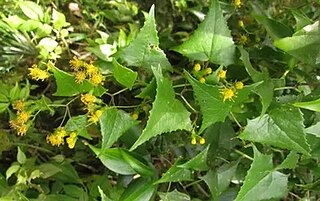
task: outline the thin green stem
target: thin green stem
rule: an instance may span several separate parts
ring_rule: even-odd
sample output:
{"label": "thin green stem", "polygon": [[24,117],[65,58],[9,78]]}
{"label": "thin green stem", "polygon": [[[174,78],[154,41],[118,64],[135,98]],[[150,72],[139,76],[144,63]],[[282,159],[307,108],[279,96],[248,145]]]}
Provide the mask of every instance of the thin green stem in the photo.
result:
{"label": "thin green stem", "polygon": [[243,127],[241,125],[232,112],[230,112],[230,114],[240,129]]}
{"label": "thin green stem", "polygon": [[183,95],[179,94],[178,94],[185,103],[194,113],[198,113],[198,111],[194,109],[184,97]]}
{"label": "thin green stem", "polygon": [[253,161],[253,158],[246,154],[240,151],[241,150],[234,149],[234,151],[243,157],[248,159],[252,161]]}
{"label": "thin green stem", "polygon": [[22,143],[18,143],[14,142],[16,143],[10,143],[11,145],[18,146],[24,146],[39,150],[45,152],[53,154],[53,152],[47,149],[40,147],[28,144]]}

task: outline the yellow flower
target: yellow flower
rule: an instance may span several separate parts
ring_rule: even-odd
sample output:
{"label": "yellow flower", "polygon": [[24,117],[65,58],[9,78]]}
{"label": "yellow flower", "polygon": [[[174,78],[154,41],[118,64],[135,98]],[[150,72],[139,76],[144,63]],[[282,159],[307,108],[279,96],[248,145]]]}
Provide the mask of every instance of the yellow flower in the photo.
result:
{"label": "yellow flower", "polygon": [[234,97],[236,96],[234,90],[231,88],[225,88],[223,89],[222,89],[220,93],[223,95],[223,101],[228,100],[232,100],[233,102],[233,97]]}
{"label": "yellow flower", "polygon": [[194,136],[191,140],[191,144],[194,145],[197,143],[196,138]]}
{"label": "yellow flower", "polygon": [[238,24],[240,28],[244,28],[244,23],[241,19],[240,21],[239,19]]}
{"label": "yellow flower", "polygon": [[202,137],[200,137],[199,141],[199,145],[200,143],[201,145],[205,144],[205,139]]}
{"label": "yellow flower", "polygon": [[18,112],[17,115],[17,122],[21,123],[19,124],[23,124],[25,123],[29,120],[30,116],[30,115],[29,113],[25,111],[20,111],[22,112]]}
{"label": "yellow flower", "polygon": [[89,79],[89,80],[92,84],[96,86],[102,84],[103,84],[104,79],[103,75],[99,72],[95,72],[97,73],[92,74]]}
{"label": "yellow flower", "polygon": [[64,144],[64,137],[67,136],[67,133],[64,127],[60,127],[58,128],[57,128],[53,134],[47,135],[46,139],[47,141],[47,143],[49,143],[54,146],[58,146],[58,147],[63,144]]}
{"label": "yellow flower", "polygon": [[18,111],[22,111],[23,110],[25,106],[25,102],[21,100],[16,100],[12,105],[13,109],[17,110]]}
{"label": "yellow flower", "polygon": [[96,97],[93,95],[88,93],[86,94],[81,94],[81,99],[80,97],[81,102],[85,104],[85,105],[89,105],[93,104],[96,100]]}
{"label": "yellow flower", "polygon": [[69,148],[72,149],[73,149],[77,140],[77,134],[74,132],[72,132],[66,140],[67,143]]}
{"label": "yellow flower", "polygon": [[205,81],[206,81],[204,77],[200,77],[199,80],[200,83],[205,83]]}
{"label": "yellow flower", "polygon": [[227,71],[225,70],[219,70],[218,75],[219,78],[221,79],[225,79],[226,77],[226,75]]}
{"label": "yellow flower", "polygon": [[233,0],[233,5],[238,8],[240,8],[241,7],[243,3],[242,4],[241,0]]}
{"label": "yellow flower", "polygon": [[86,69],[86,74],[89,76],[91,76],[95,74],[99,73],[99,71],[97,67],[92,64],[85,64],[85,66],[84,66]]}
{"label": "yellow flower", "polygon": [[86,78],[86,73],[82,71],[78,71],[74,73],[76,83],[81,84]]}
{"label": "yellow flower", "polygon": [[89,117],[89,122],[96,124],[99,120],[100,116],[102,115],[102,111],[100,110],[99,110],[95,111],[95,112],[90,114]]}
{"label": "yellow flower", "polygon": [[43,70],[42,70],[39,68],[38,67],[35,63],[31,68],[28,68],[29,72],[29,77],[30,75],[32,79],[37,80],[42,80],[42,81],[48,78],[49,77],[49,73],[47,71]]}
{"label": "yellow flower", "polygon": [[239,90],[242,89],[243,89],[244,85],[241,81],[239,81],[235,83],[235,88]]}
{"label": "yellow flower", "polygon": [[193,68],[195,72],[199,72],[201,69],[201,65],[198,63],[197,62],[194,66],[194,68]]}
{"label": "yellow flower", "polygon": [[131,116],[131,117],[133,120],[137,120],[139,117],[139,113],[138,112],[134,112]]}
{"label": "yellow flower", "polygon": [[247,35],[243,34],[241,34],[239,40],[239,44],[243,45],[247,43],[248,42],[248,38]]}
{"label": "yellow flower", "polygon": [[69,61],[69,63],[72,69],[76,71],[80,69],[84,64],[84,62],[80,60],[75,57],[73,57],[73,59]]}
{"label": "yellow flower", "polygon": [[209,67],[210,68],[206,68],[205,72],[207,73],[205,74],[211,74],[212,73],[212,69]]}
{"label": "yellow flower", "polygon": [[17,129],[17,133],[20,137],[21,136],[25,135],[28,129],[26,124],[24,124],[20,125],[21,126]]}

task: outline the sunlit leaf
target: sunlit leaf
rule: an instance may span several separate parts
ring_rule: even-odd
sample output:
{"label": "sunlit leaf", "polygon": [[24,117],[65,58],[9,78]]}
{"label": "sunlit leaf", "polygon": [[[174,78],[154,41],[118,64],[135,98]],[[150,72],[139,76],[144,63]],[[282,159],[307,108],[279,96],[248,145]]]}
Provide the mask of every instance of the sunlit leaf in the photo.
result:
{"label": "sunlit leaf", "polygon": [[158,135],[178,130],[191,130],[191,122],[189,118],[190,114],[179,100],[175,99],[175,95],[174,91],[172,87],[172,83],[168,78],[163,77],[161,67],[152,67],[153,72],[156,79],[157,85],[157,94],[146,126],[141,135],[135,143],[130,150],[133,150],[143,143],[147,141],[151,138]]}
{"label": "sunlit leaf", "polygon": [[269,113],[255,119],[248,120],[248,124],[244,130],[239,137],[243,140],[247,140],[261,143],[287,149],[296,151],[303,154],[310,155],[310,148],[306,140],[306,135],[304,129],[302,113],[296,108],[288,107],[283,106],[278,108],[272,109]]}
{"label": "sunlit leaf", "polygon": [[135,72],[132,70],[123,66],[120,64],[114,59],[112,62],[114,67],[113,74],[114,78],[121,84],[126,87],[130,89],[133,87],[135,81],[136,81],[138,74],[139,73]]}
{"label": "sunlit leaf", "polygon": [[205,19],[189,39],[179,46],[174,48],[174,50],[182,54],[192,60],[207,61],[218,64],[227,65],[225,66],[232,64],[234,61],[234,56],[235,48],[234,43],[229,30],[218,1],[217,0],[213,0],[210,6],[209,11]]}

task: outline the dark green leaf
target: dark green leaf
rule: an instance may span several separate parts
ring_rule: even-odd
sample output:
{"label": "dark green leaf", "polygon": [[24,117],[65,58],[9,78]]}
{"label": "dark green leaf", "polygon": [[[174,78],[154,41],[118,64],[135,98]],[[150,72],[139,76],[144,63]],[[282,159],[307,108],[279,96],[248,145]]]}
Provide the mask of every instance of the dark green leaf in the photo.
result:
{"label": "dark green leaf", "polygon": [[254,160],[251,166],[245,179],[244,183],[239,192],[235,201],[256,201],[280,198],[284,197],[287,194],[288,190],[287,184],[288,180],[288,176],[274,170],[272,160],[272,155],[262,155],[254,146]]}
{"label": "dark green leaf", "polygon": [[6,111],[10,104],[8,103],[0,103],[0,113],[4,112],[5,111]]}
{"label": "dark green leaf", "polygon": [[156,184],[168,182],[173,182],[188,181],[192,181],[193,179],[191,170],[179,167],[179,164],[175,163],[177,164],[175,164],[167,170],[168,171],[164,173],[159,180],[154,183]]}
{"label": "dark green leaf", "polygon": [[151,200],[151,198],[156,190],[156,185],[153,185],[152,182],[147,179],[141,178],[140,178],[129,184],[129,186],[122,195],[119,200],[124,201],[144,201]]}
{"label": "dark green leaf", "polygon": [[197,155],[193,158],[191,159],[187,162],[178,166],[178,167],[182,168],[195,170],[204,171],[208,170],[209,166],[208,168],[206,161],[207,161],[207,155],[209,147],[208,147],[202,151]]}
{"label": "dark green leaf", "polygon": [[159,47],[159,39],[157,33],[154,15],[154,6],[152,6],[149,13],[148,17],[147,17],[144,25],[141,29],[136,38],[131,42],[129,46],[119,51],[116,55],[116,57],[119,57],[129,65],[131,66],[135,66],[144,68],[151,71],[151,66],[156,66],[160,65],[162,68],[170,70],[172,69],[171,65],[168,61],[163,51]]}
{"label": "dark green leaf", "polygon": [[294,169],[297,165],[299,159],[299,155],[294,151],[291,151],[287,156],[285,160],[276,168],[279,169]]}
{"label": "dark green leaf", "polygon": [[189,118],[190,114],[186,109],[181,102],[175,99],[175,94],[172,86],[172,82],[167,78],[163,77],[161,67],[152,67],[153,73],[156,78],[157,86],[157,93],[155,101],[154,101],[152,110],[150,111],[150,115],[146,126],[141,135],[135,143],[130,150],[133,150],[143,143],[147,141],[151,138],[160,134],[174,131],[182,129],[187,130],[191,130],[191,122]]}
{"label": "dark green leaf", "polygon": [[283,107],[273,109],[269,113],[255,119],[248,121],[248,124],[243,132],[238,136],[243,140],[247,140],[252,141],[287,149],[296,151],[303,154],[310,155],[310,148],[306,140],[304,129],[302,113],[296,108],[288,107],[283,106]]}
{"label": "dark green leaf", "polygon": [[138,73],[133,71],[132,70],[121,65],[120,65],[114,58],[112,62],[114,66],[113,75],[118,82],[124,86],[130,89],[131,89],[134,84],[135,80],[137,79]]}
{"label": "dark green leaf", "polygon": [[218,1],[217,0],[213,0],[209,9],[209,11],[205,19],[189,39],[179,46],[174,48],[174,50],[182,54],[192,60],[207,61],[218,64],[227,65],[225,66],[232,64],[234,61],[234,57],[235,47],[229,30]]}
{"label": "dark green leaf", "polygon": [[156,80],[153,78],[147,85],[146,87],[142,89],[142,91],[135,97],[140,98],[144,98],[142,99],[146,98],[153,99],[155,97],[156,93],[156,86],[157,88]]}
{"label": "dark green leaf", "polygon": [[103,113],[100,118],[100,123],[102,138],[102,149],[106,149],[111,147],[118,139],[120,137],[131,127],[136,124],[138,123],[134,121],[133,120],[130,115],[121,110],[117,110],[116,108],[107,108]]}

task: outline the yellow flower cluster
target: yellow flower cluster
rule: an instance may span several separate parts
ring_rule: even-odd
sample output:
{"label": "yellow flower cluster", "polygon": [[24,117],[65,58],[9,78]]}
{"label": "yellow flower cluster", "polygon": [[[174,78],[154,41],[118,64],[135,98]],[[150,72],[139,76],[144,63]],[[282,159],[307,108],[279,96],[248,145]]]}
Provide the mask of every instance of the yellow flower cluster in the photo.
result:
{"label": "yellow flower cluster", "polygon": [[34,64],[33,64],[31,68],[28,68],[29,72],[29,77],[30,75],[32,79],[36,80],[40,80],[42,81],[48,78],[50,75],[47,70],[43,70],[38,67],[38,65]]}
{"label": "yellow flower cluster", "polygon": [[105,78],[104,77],[99,69],[91,63],[88,63],[84,61],[82,61],[76,58],[74,58],[69,62],[71,67],[71,68],[74,72],[75,79],[77,83],[81,83],[86,79],[95,86],[102,85]]}
{"label": "yellow flower cluster", "polygon": [[195,74],[198,79],[200,83],[205,83],[206,81],[205,76],[207,76],[211,74],[212,73],[212,69],[209,67],[202,70],[201,70],[202,68],[200,64],[198,63],[196,63],[193,68],[193,70],[194,76]]}
{"label": "yellow flower cluster", "polygon": [[101,116],[103,112],[101,110],[97,110],[93,112],[89,112],[89,119],[88,121],[95,124],[99,121],[99,119]]}
{"label": "yellow flower cluster", "polygon": [[222,79],[226,79],[226,76],[227,70],[219,70],[218,75],[219,78]]}
{"label": "yellow flower cluster", "polygon": [[47,135],[46,139],[48,143],[54,146],[59,146],[64,144],[65,143],[65,139],[64,139],[67,135],[66,141],[68,145],[69,148],[72,149],[74,148],[77,138],[77,136],[76,132],[71,132],[68,137],[68,134],[65,128],[63,127],[58,127],[53,134]]}
{"label": "yellow flower cluster", "polygon": [[221,93],[223,97],[223,101],[229,100],[234,101],[233,98],[236,97],[237,90],[239,90],[243,89],[244,85],[241,81],[239,81],[235,83],[234,86],[232,86],[226,87],[220,90],[220,94]]}
{"label": "yellow flower cluster", "polygon": [[28,123],[30,116],[29,112],[25,111],[25,103],[21,100],[16,100],[12,105],[13,109],[17,110],[17,115],[15,119],[10,121],[9,122],[11,128],[15,130],[16,130],[18,135],[21,136],[25,135],[28,129]]}
{"label": "yellow flower cluster", "polygon": [[244,4],[240,1],[242,0],[233,0],[233,5],[237,8],[239,8]]}

